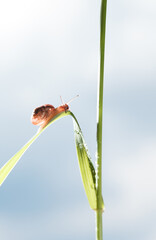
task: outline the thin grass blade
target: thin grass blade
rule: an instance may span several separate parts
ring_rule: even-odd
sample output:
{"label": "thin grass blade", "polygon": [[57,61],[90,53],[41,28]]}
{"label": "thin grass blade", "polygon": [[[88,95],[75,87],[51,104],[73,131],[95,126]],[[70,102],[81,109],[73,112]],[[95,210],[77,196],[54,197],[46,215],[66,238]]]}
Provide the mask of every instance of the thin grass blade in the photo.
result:
{"label": "thin grass blade", "polygon": [[9,174],[13,169],[18,162],[22,156],[31,145],[39,136],[45,129],[55,121],[67,115],[69,115],[68,111],[67,113],[63,112],[64,113],[59,114],[53,118],[51,122],[44,128],[39,132],[32,137],[17,153],[9,160],[8,161],[0,170],[0,187]]}

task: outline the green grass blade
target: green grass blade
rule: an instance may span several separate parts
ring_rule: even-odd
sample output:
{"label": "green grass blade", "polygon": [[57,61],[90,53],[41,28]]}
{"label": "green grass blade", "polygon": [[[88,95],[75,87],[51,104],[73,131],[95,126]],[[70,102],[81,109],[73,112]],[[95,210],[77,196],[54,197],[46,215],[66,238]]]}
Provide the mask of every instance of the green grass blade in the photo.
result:
{"label": "green grass blade", "polygon": [[82,132],[79,125],[77,120],[73,114],[69,110],[68,112],[64,112],[55,116],[49,124],[43,129],[35,135],[9,160],[0,170],[0,185],[3,185],[2,184],[9,174],[11,172],[22,156],[29,147],[39,136],[45,129],[55,121],[65,116],[70,115],[73,117],[74,125],[74,130],[76,146],[77,154],[79,163],[80,171],[85,191],[91,208],[95,210],[96,210],[97,206],[96,187],[95,174],[95,170],[88,152],[88,150],[83,137]]}
{"label": "green grass blade", "polygon": [[105,43],[106,23],[106,16],[107,4],[107,0],[101,0],[101,4],[100,25],[100,76],[98,85],[97,104],[97,160],[96,179],[97,197],[97,201],[96,222],[96,240],[102,240],[103,238],[103,232],[102,217],[102,213],[101,209],[103,209],[103,202],[101,198],[102,192],[102,135],[103,115],[103,104],[104,84],[104,63],[105,47]]}
{"label": "green grass blade", "polygon": [[31,138],[17,153],[9,160],[8,161],[0,170],[0,187],[4,181],[15,166],[25,152],[29,147],[38,137],[47,127],[55,121],[67,115],[69,115],[69,112],[65,113],[64,111],[63,113],[59,114],[53,118],[51,122],[43,129]]}
{"label": "green grass blade", "polygon": [[28,148],[35,140],[38,136],[38,134],[37,134],[31,139],[30,139],[28,143],[24,145],[25,146],[21,148],[23,149],[21,149],[6,163],[0,170],[0,185],[2,185],[2,184],[12,170],[19,160],[24,153]]}
{"label": "green grass blade", "polygon": [[[76,147],[78,159],[82,180],[87,197],[91,208],[95,210],[97,209],[97,204],[96,187],[95,170],[93,165],[91,161],[91,158],[89,154],[88,149],[83,137],[81,129],[75,117],[71,112],[70,114],[74,120],[74,131]],[[103,206],[104,208],[104,204],[103,202]]]}

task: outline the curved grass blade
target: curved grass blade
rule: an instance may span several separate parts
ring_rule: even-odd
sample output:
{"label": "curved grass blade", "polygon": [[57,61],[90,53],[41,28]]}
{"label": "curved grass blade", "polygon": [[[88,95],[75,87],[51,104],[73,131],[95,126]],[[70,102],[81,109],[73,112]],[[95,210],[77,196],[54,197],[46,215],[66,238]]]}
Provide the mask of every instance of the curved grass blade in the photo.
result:
{"label": "curved grass blade", "polygon": [[76,146],[77,154],[79,163],[80,171],[85,191],[91,208],[95,210],[96,210],[97,206],[96,187],[95,174],[95,170],[88,152],[88,150],[83,137],[82,132],[79,125],[77,120],[72,112],[69,111],[59,114],[52,119],[42,130],[38,132],[13,156],[0,170],[0,187],[9,174],[11,172],[22,156],[29,147],[39,136],[45,129],[55,121],[65,116],[70,115],[73,117],[74,123],[74,130]]}
{"label": "curved grass blade", "polygon": [[[98,209],[97,208],[97,201],[96,186],[96,182],[95,175],[96,175],[94,167],[91,161],[91,158],[89,154],[88,149],[83,137],[82,132],[77,120],[73,114],[71,112],[70,114],[74,120],[74,131],[76,147],[79,164],[80,170],[81,175],[85,191],[91,208],[94,210]],[[102,199],[102,205],[104,210],[104,204]]]}
{"label": "curved grass blade", "polygon": [[19,151],[9,160],[8,161],[0,170],[0,187],[4,181],[15,166],[25,152],[29,147],[39,136],[47,127],[55,121],[67,115],[69,115],[69,112],[64,112],[60,114],[59,114],[53,118],[49,124],[44,128],[40,131],[35,134]]}

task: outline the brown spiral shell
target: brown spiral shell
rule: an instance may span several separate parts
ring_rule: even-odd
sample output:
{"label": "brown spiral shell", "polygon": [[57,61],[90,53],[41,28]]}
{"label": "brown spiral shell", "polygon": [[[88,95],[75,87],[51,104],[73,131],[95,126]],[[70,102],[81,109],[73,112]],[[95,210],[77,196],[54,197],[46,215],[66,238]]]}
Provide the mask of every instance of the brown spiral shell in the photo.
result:
{"label": "brown spiral shell", "polygon": [[50,119],[52,115],[53,117],[53,113],[55,110],[54,106],[53,106],[49,104],[44,104],[46,105],[43,105],[39,107],[38,107],[35,109],[34,110],[32,114],[31,120],[32,124],[41,126],[43,124],[49,120],[49,117]]}

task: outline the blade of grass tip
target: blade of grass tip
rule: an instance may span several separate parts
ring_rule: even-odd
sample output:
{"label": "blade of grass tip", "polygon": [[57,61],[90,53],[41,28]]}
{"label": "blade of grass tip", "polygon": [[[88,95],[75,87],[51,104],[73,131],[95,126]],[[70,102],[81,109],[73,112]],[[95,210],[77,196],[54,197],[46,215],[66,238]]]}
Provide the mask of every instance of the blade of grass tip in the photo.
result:
{"label": "blade of grass tip", "polygon": [[9,174],[13,169],[18,162],[22,156],[31,145],[39,136],[43,131],[55,121],[65,116],[69,115],[69,112],[64,112],[60,114],[59,114],[53,118],[49,124],[47,124],[47,126],[40,131],[35,134],[19,151],[9,160],[8,161],[0,170],[0,187],[2,184],[5,180]]}

